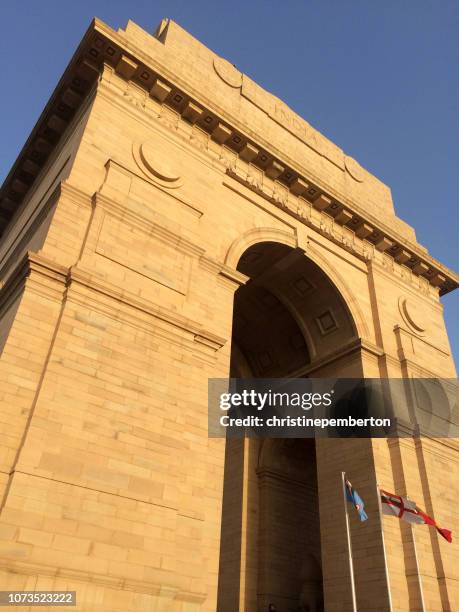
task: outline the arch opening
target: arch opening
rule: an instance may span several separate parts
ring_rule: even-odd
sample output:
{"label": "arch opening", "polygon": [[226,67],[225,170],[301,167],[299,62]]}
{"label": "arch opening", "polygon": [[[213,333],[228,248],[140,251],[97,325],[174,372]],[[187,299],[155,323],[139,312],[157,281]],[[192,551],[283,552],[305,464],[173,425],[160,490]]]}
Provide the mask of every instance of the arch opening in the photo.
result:
{"label": "arch opening", "polygon": [[[218,611],[224,612],[268,610],[270,605],[279,611],[297,612],[302,611],[318,612],[323,610],[323,596],[318,485],[315,441],[303,439],[230,440],[226,444],[219,583]],[[262,242],[249,245],[240,258],[236,269],[249,277],[248,282],[236,291],[234,298],[230,378],[267,378],[329,376],[337,372],[337,364],[314,370],[315,364],[327,363],[327,356],[357,338],[356,325],[343,297],[322,269],[299,249],[275,242]]]}

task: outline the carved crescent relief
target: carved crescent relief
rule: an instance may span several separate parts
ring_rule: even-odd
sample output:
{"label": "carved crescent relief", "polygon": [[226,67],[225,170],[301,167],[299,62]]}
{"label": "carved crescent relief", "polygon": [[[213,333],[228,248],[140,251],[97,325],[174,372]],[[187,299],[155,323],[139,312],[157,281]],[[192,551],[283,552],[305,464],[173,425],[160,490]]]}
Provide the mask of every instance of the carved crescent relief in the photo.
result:
{"label": "carved crescent relief", "polygon": [[364,173],[363,169],[357,161],[353,158],[349,156],[345,155],[344,159],[345,167],[349,175],[356,181],[360,183],[364,181]]}
{"label": "carved crescent relief", "polygon": [[406,297],[399,297],[398,305],[400,313],[404,322],[410,330],[418,335],[425,335],[427,328],[423,314],[415,304]]}
{"label": "carved crescent relief", "polygon": [[183,183],[181,176],[181,165],[178,156],[178,150],[171,144],[165,140],[150,139],[142,142],[136,141],[133,145],[133,156],[137,165],[144,175],[154,182],[164,187],[172,189],[180,187]]}
{"label": "carved crescent relief", "polygon": [[242,87],[242,74],[237,68],[224,58],[219,57],[215,57],[213,61],[213,65],[216,73],[226,84],[234,88]]}

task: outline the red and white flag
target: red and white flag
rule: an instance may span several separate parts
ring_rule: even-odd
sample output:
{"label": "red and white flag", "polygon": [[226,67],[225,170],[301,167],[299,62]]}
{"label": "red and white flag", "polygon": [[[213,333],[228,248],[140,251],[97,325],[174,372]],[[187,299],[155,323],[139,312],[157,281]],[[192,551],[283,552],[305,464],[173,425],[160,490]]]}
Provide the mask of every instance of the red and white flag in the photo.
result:
{"label": "red and white flag", "polygon": [[446,529],[440,528],[433,519],[418,508],[414,502],[403,497],[381,490],[380,489],[382,513],[388,515],[393,516],[412,524],[425,524],[434,526],[437,530],[448,542],[452,543],[452,532]]}

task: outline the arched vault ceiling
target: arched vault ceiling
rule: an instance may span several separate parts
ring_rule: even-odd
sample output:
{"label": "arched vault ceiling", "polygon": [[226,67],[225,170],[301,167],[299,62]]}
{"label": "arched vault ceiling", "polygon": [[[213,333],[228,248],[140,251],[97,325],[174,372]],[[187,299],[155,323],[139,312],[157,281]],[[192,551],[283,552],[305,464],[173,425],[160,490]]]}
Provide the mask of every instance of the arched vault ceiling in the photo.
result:
{"label": "arched vault ceiling", "polygon": [[249,277],[250,281],[236,292],[234,306],[233,339],[255,376],[270,377],[287,376],[318,359],[336,350],[356,337],[355,326],[349,311],[339,292],[323,271],[302,252],[280,244],[267,242],[254,245],[243,254],[237,269]]}

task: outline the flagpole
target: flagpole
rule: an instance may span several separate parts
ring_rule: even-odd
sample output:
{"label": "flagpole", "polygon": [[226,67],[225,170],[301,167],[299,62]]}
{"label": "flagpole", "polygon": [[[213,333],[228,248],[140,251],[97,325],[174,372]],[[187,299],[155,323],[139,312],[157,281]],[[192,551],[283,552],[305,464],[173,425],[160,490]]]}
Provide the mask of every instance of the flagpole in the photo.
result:
{"label": "flagpole", "polygon": [[342,472],[342,483],[344,504],[346,524],[348,551],[349,568],[351,581],[351,588],[352,598],[353,612],[357,612],[357,607],[355,585],[352,552],[351,542],[350,527],[348,511],[348,504],[346,496],[345,477],[345,472]]}
{"label": "flagpole", "polygon": [[411,529],[414,554],[416,566],[416,569],[418,580],[421,602],[422,611],[425,612],[426,608],[425,607],[425,603],[424,599],[422,579],[419,566],[417,550],[415,535],[415,532],[413,524],[410,524]]}
{"label": "flagpole", "polygon": [[381,529],[381,533],[383,552],[386,579],[388,594],[389,604],[389,608],[390,612],[392,612],[393,608],[392,603],[392,599],[390,585],[390,581],[388,568],[386,551],[385,544],[384,532],[383,521],[383,517],[381,501],[381,496],[378,482],[376,484],[377,496],[380,519]]}

